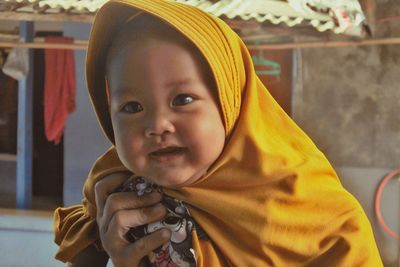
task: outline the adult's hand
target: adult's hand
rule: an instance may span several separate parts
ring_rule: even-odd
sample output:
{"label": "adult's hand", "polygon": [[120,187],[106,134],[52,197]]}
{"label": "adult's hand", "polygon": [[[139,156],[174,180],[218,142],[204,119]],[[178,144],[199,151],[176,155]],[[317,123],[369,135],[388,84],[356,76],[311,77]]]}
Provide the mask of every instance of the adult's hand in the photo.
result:
{"label": "adult's hand", "polygon": [[97,211],[97,219],[102,245],[112,261],[115,267],[126,267],[144,266],[144,257],[154,250],[167,242],[170,237],[170,232],[166,229],[162,229],[131,243],[125,237],[130,228],[150,223],[161,220],[167,213],[166,209],[160,202],[162,197],[157,191],[139,196],[132,192],[115,192],[131,175],[125,172],[111,174],[95,184],[95,192]]}

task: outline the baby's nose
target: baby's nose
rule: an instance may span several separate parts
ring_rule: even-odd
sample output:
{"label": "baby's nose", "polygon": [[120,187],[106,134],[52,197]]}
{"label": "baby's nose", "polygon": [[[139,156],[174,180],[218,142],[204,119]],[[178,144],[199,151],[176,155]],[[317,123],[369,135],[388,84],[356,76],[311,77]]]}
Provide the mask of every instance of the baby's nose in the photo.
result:
{"label": "baby's nose", "polygon": [[151,115],[153,116],[149,116],[147,124],[145,130],[145,136],[148,137],[156,136],[161,135],[168,133],[172,133],[176,131],[174,125],[166,113],[159,112],[156,114]]}

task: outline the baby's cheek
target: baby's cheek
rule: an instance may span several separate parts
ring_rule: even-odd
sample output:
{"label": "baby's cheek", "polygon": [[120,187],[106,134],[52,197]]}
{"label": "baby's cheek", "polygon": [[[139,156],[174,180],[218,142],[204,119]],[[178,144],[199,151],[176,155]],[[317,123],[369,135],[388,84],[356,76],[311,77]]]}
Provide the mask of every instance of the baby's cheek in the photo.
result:
{"label": "baby's cheek", "polygon": [[144,154],[141,148],[141,142],[135,138],[132,138],[132,136],[124,136],[119,144],[119,146],[117,146],[117,150],[121,159],[125,166],[132,170],[132,169],[136,169],[141,167],[144,163]]}
{"label": "baby's cheek", "polygon": [[224,146],[225,140],[225,131],[222,125],[217,122],[213,122],[210,127],[209,123],[205,128],[203,132],[204,132],[202,146],[201,148],[202,152],[202,160],[206,163],[211,164],[218,158],[222,151]]}

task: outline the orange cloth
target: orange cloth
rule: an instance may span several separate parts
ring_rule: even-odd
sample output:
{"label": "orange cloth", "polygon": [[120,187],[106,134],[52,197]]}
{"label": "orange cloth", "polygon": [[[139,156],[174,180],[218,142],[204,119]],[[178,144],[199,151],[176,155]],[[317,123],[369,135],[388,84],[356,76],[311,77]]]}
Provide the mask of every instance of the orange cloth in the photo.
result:
{"label": "orange cloth", "polygon": [[[110,140],[114,141],[108,109],[105,85],[105,58],[107,46],[116,29],[139,11],[150,13],[169,23],[194,43],[202,53],[208,62],[215,78],[228,141],[221,156],[202,179],[191,185],[178,190],[164,189],[167,194],[188,203],[191,214],[209,236],[211,241],[200,240],[193,232],[193,244],[197,257],[198,266],[382,266],[370,224],[362,208],[354,197],[343,188],[335,172],[325,157],[307,136],[279,106],[256,75],[249,53],[243,42],[222,20],[187,5],[161,0],[115,0],[105,4],[97,15],[90,38],[87,59],[87,77],[89,93],[103,129]],[[56,258],[65,261],[71,260],[85,246],[98,240],[95,218],[94,184],[108,173],[126,170],[118,159],[115,149],[111,147],[109,151],[97,160],[85,184],[83,205],[72,208],[56,210],[55,225],[56,242],[61,245]]]}
{"label": "orange cloth", "polygon": [[[45,49],[45,76],[44,109],[45,134],[48,140],[58,144],[62,137],[68,115],[75,110],[76,81],[75,76],[75,67],[73,50],[61,49]],[[70,38],[62,37],[47,37],[45,42],[52,43],[71,43],[74,41]]]}

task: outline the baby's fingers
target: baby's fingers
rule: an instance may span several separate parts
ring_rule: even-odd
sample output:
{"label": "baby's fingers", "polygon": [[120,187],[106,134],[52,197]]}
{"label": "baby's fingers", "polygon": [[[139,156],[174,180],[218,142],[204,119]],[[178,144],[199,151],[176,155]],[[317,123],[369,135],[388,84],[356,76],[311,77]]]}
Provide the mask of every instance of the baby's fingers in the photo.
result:
{"label": "baby's fingers", "polygon": [[143,260],[149,253],[159,247],[168,242],[170,238],[170,234],[169,230],[163,229],[144,237],[129,245],[122,248],[122,249],[109,253],[110,258],[115,266],[127,267],[138,266],[146,266]]}
{"label": "baby's fingers", "polygon": [[[107,231],[108,226],[115,215],[119,219],[123,217],[127,214],[132,221],[130,220],[121,222],[120,226],[127,225],[126,222],[131,227],[148,223],[149,221],[156,220],[166,215],[166,209],[160,205],[154,205],[161,201],[161,196],[159,193],[155,192],[141,196],[135,196],[134,193],[128,192],[122,193],[115,193],[110,195],[107,199],[106,203],[104,207],[103,215],[98,221],[99,225],[100,225],[103,232]],[[159,216],[155,216],[154,212],[161,214]],[[156,209],[153,211],[154,207]]]}
{"label": "baby's fingers", "polygon": [[104,206],[106,202],[107,197],[111,194],[127,180],[132,174],[128,172],[120,172],[116,173],[113,173],[99,181],[95,184],[95,198],[97,210],[97,219],[101,218],[103,214]]}
{"label": "baby's fingers", "polygon": [[111,218],[109,223],[105,223],[102,230],[107,236],[112,235],[110,236],[118,237],[122,240],[126,240],[125,236],[129,229],[135,227],[157,221],[161,219],[166,215],[167,211],[165,207],[160,203],[152,206],[137,209],[123,210],[119,210],[114,213]]}
{"label": "baby's fingers", "polygon": [[[143,257],[147,256],[151,252],[168,242],[170,238],[171,234],[169,230],[165,229],[161,229],[136,241],[130,245],[126,247],[125,253],[127,253],[127,255],[131,255],[131,257],[135,262],[133,263],[139,262]],[[137,265],[132,265],[135,266]]]}

